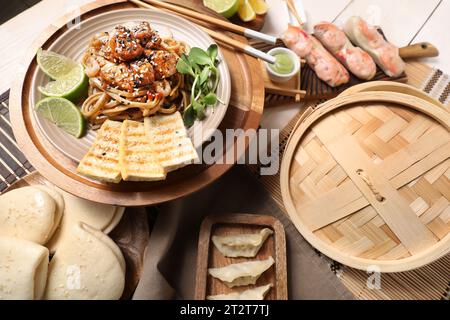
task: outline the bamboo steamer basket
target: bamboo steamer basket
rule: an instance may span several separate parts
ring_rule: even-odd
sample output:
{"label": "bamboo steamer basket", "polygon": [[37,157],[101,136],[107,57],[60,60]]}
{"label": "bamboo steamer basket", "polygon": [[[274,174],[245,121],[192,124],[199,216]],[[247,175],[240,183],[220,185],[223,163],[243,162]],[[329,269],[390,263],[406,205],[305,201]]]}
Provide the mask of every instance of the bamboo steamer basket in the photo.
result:
{"label": "bamboo steamer basket", "polygon": [[450,251],[450,113],[436,101],[421,96],[420,92],[403,85],[394,84],[395,88],[382,86],[386,83],[376,83],[370,88],[365,85],[354,87],[335,98],[306,113],[298,122],[286,146],[281,167],[280,181],[283,200],[288,214],[298,230],[312,246],[331,258],[345,265],[364,270],[370,269],[385,272],[399,272],[417,268],[434,261]]}

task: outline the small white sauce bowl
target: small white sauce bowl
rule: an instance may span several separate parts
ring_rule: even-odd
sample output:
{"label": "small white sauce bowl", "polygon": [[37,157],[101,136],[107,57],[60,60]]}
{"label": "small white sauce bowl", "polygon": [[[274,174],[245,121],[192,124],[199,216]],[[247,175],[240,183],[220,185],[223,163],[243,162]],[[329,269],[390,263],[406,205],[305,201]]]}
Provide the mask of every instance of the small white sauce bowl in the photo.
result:
{"label": "small white sauce bowl", "polygon": [[270,67],[268,62],[265,62],[266,69],[270,79],[274,82],[286,82],[288,81],[295,75],[299,72],[301,65],[299,57],[291,50],[286,48],[280,47],[278,48],[274,48],[267,52],[269,54],[273,56],[277,54],[278,53],[287,53],[291,58],[294,64],[294,66],[293,71],[287,74],[282,74],[275,71]]}

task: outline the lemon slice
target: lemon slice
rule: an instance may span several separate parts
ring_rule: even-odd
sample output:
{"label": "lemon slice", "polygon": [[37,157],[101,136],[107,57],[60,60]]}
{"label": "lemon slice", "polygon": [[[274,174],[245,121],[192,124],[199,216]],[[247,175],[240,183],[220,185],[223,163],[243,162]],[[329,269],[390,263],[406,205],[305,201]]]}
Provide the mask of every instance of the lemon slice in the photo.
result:
{"label": "lemon slice", "polygon": [[267,13],[268,9],[266,2],[263,0],[248,0],[248,1],[250,5],[257,15],[262,15]]}
{"label": "lemon slice", "polygon": [[243,4],[240,7],[238,11],[239,16],[242,21],[246,22],[254,20],[256,18],[256,14],[249,2],[248,0],[244,0]]}
{"label": "lemon slice", "polygon": [[39,114],[57,125],[68,133],[78,138],[80,138],[84,134],[85,130],[85,120],[80,111],[72,102],[64,98],[53,97],[49,97],[40,101],[36,104],[35,109]]}
{"label": "lemon slice", "polygon": [[231,17],[237,13],[240,5],[240,0],[203,0],[203,4],[207,7],[227,18]]}

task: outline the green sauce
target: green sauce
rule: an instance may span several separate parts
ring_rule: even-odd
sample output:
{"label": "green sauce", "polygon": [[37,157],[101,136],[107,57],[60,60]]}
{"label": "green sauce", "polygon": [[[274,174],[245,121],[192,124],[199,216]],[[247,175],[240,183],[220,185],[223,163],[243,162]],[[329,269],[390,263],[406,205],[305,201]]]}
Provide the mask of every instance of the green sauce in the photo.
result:
{"label": "green sauce", "polygon": [[276,53],[273,55],[275,58],[275,63],[273,64],[269,64],[269,67],[274,71],[280,74],[287,74],[291,73],[294,69],[294,62],[289,54],[285,53]]}

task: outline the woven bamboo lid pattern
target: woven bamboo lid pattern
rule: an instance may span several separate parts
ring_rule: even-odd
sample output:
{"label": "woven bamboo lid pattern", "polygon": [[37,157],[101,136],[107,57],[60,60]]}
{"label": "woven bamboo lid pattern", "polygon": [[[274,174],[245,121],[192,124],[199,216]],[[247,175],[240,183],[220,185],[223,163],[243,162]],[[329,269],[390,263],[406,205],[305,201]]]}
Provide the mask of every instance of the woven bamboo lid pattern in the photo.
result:
{"label": "woven bamboo lid pattern", "polygon": [[357,93],[340,96],[323,104],[298,123],[286,147],[281,170],[281,189],[284,203],[290,217],[303,236],[316,248],[335,260],[355,268],[365,269],[373,265],[378,266],[380,271],[389,272],[405,271],[422,266],[435,260],[450,251],[450,114],[444,109],[412,95],[390,92],[379,91]]}

